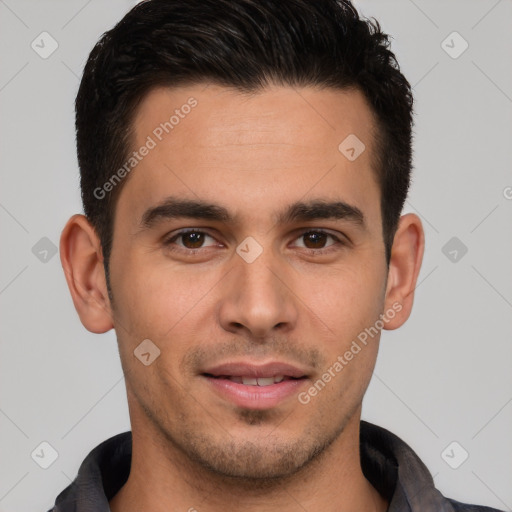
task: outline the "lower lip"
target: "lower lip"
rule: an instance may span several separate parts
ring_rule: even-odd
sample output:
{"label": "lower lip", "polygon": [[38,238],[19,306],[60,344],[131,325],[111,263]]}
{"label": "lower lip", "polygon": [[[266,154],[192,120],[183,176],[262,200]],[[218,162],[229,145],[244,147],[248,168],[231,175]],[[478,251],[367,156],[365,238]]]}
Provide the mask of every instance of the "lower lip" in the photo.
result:
{"label": "lower lip", "polygon": [[299,388],[303,386],[307,379],[296,379],[284,380],[280,382],[266,386],[246,385],[223,378],[216,378],[204,376],[216,393],[240,407],[260,410],[272,408],[278,405],[287,398],[298,393]]}

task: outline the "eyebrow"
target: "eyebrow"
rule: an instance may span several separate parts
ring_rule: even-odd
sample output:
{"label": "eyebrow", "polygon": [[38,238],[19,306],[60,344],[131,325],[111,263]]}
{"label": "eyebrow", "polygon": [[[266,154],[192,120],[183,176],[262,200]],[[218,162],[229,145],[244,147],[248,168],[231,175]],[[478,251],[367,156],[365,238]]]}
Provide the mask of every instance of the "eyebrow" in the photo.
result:
{"label": "eyebrow", "polygon": [[[223,206],[200,200],[181,199],[174,197],[168,197],[158,205],[147,209],[142,216],[140,224],[141,229],[150,229],[160,221],[181,218],[187,218],[220,222],[225,223],[236,223],[236,218]],[[297,201],[278,214],[275,221],[279,224],[306,221],[334,219],[340,219],[349,221],[362,229],[366,228],[364,215],[360,209],[343,201],[335,201],[331,202],[321,199],[306,201]]]}

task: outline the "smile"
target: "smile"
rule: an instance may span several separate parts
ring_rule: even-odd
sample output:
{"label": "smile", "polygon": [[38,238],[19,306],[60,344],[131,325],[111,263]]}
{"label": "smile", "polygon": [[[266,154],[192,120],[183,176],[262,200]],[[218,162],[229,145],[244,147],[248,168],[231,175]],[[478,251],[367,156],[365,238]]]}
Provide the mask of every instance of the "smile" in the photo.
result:
{"label": "smile", "polygon": [[282,382],[284,380],[288,380],[293,378],[291,377],[280,375],[265,377],[241,376],[231,376],[227,375],[225,376],[210,376],[213,378],[221,378],[230,380],[230,381],[245,385],[252,386],[270,386],[270,385]]}
{"label": "smile", "polygon": [[309,379],[305,371],[297,366],[281,362],[274,361],[263,365],[258,365],[251,362],[228,362],[208,369],[200,374],[207,382],[211,391],[221,398],[239,407],[260,410],[274,408],[284,403],[288,398],[297,394]]}

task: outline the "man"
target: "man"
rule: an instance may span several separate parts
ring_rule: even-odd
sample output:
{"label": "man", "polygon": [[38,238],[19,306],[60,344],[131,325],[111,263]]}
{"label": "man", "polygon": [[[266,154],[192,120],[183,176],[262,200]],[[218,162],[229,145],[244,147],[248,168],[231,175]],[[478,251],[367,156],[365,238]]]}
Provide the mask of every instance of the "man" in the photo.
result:
{"label": "man", "polygon": [[72,216],[61,235],[61,259],[71,294],[82,323],[93,333],[115,329],[125,378],[132,430],[101,443],[83,462],[76,480],[57,497],[54,511],[299,511],[482,511],[490,508],[465,505],[441,496],[425,466],[404,442],[382,428],[361,421],[361,404],[375,365],[381,329],[398,329],[409,317],[424,247],[423,228],[416,214],[401,215],[411,175],[412,94],[377,23],[362,21],[350,3],[331,0],[152,0],[139,4],[99,41],[89,57],[76,101],[77,144],[85,215]]}

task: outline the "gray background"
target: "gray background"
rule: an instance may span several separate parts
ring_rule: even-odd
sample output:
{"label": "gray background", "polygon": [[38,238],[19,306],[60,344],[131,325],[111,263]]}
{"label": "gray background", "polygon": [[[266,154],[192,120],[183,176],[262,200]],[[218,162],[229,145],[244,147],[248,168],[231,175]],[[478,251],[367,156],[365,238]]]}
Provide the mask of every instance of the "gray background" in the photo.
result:
{"label": "gray background", "polygon": [[[364,418],[386,427],[407,441],[427,464],[440,491],[454,498],[512,511],[512,380],[510,370],[512,355],[512,171],[512,31],[512,1],[359,0],[355,3],[364,15],[375,16],[393,37],[392,46],[416,94],[415,177],[406,210],[420,214],[426,231],[426,252],[411,318],[401,330],[383,333],[379,359],[364,405]],[[0,279],[1,328],[0,333],[0,512],[48,511],[58,493],[75,477],[80,463],[93,447],[112,435],[130,429],[124,384],[114,332],[96,336],[83,329],[71,301],[58,258],[50,249],[58,244],[61,229],[70,215],[81,211],[74,141],[73,103],[86,57],[99,36],[119,19],[136,2],[88,0],[56,1],[0,0],[1,65],[0,74],[0,156],[1,160],[0,225],[2,232]],[[60,45],[54,53],[44,60],[30,46],[46,30]],[[39,466],[50,456],[30,456],[46,440],[59,456],[46,470]],[[455,59],[465,45],[455,31],[470,45],[467,50]],[[469,458],[454,470],[463,458],[465,449]]]}

